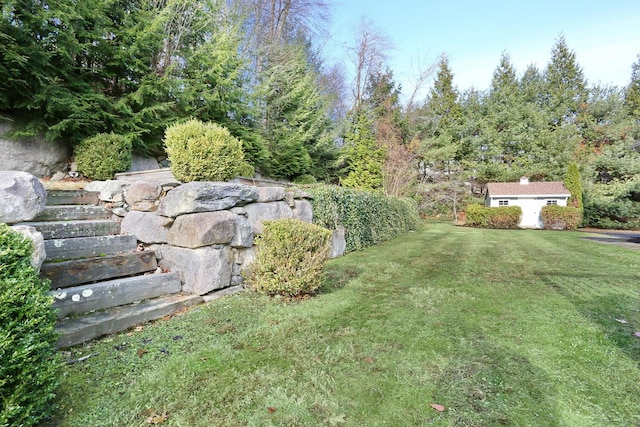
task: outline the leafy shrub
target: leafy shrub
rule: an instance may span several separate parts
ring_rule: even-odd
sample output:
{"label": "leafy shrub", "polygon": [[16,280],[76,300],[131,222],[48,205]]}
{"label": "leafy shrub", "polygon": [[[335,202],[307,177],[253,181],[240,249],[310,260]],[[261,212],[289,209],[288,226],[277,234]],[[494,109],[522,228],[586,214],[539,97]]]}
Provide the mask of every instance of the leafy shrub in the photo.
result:
{"label": "leafy shrub", "polygon": [[522,209],[518,206],[488,207],[477,204],[472,204],[467,207],[466,216],[466,224],[470,226],[501,229],[509,229],[518,228],[522,214]]}
{"label": "leafy shrub", "polygon": [[418,227],[420,223],[417,204],[413,199],[402,199],[385,196],[379,193],[326,185],[316,185],[305,189],[313,196],[312,202],[314,217],[314,223],[334,231],[340,226],[345,227],[346,251],[360,250],[380,243],[398,236]]}
{"label": "leafy shrub", "polygon": [[51,404],[58,381],[58,362],[56,356],[56,342],[57,336],[55,330],[56,316],[52,306],[52,299],[48,293],[48,283],[40,279],[38,273],[30,264],[33,245],[31,240],[14,231],[5,224],[0,224],[0,426],[32,426],[52,415],[53,410]]}
{"label": "leafy shrub", "polygon": [[542,208],[541,213],[543,225],[545,229],[560,230],[576,230],[582,221],[582,216],[580,208],[576,207],[568,206],[567,207],[554,205],[547,205]]}
{"label": "leafy shrub", "polygon": [[269,295],[281,295],[287,297],[296,297],[313,293],[322,284],[324,267],[328,256],[329,246],[332,233],[327,229],[295,219],[266,220],[263,225],[263,233],[257,237],[255,245],[257,246],[256,259],[251,268],[249,280],[257,291]]}
{"label": "leafy shrub", "polygon": [[132,158],[132,142],[124,136],[112,133],[102,133],[86,139],[80,142],[74,149],[74,157],[79,171],[83,173],[87,177],[98,180],[107,180],[113,178],[115,173],[126,171],[131,166]]}
{"label": "leafy shrub", "polygon": [[211,122],[205,123],[193,118],[186,122],[175,124],[166,129],[164,140],[168,157],[171,163],[171,168],[175,177],[182,182],[201,181],[226,181],[240,175],[253,176],[253,169],[244,159],[244,154],[241,141],[236,138],[224,127]]}

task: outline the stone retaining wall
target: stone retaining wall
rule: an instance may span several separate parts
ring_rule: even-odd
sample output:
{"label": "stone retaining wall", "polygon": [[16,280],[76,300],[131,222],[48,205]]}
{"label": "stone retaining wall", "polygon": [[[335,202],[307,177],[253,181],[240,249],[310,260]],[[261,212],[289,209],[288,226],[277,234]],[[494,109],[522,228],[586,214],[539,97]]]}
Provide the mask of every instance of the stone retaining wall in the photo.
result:
{"label": "stone retaining wall", "polygon": [[160,266],[164,270],[177,272],[180,276],[184,292],[203,295],[213,291],[241,284],[243,280],[241,273],[254,259],[253,239],[262,232],[262,221],[285,218],[295,218],[312,223],[313,217],[309,194],[296,190],[291,190],[280,187],[257,187],[236,183],[196,182],[179,185],[140,181],[129,183],[117,181],[92,182],[85,189],[89,191],[98,191],[103,202],[109,204],[115,214],[120,216],[122,233],[136,236],[144,247],[154,250]]}

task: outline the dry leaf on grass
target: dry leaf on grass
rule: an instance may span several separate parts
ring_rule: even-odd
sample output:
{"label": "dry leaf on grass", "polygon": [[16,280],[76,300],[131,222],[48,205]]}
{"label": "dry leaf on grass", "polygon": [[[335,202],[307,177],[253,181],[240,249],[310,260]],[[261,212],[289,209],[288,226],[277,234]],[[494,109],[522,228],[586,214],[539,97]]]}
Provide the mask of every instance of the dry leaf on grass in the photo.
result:
{"label": "dry leaf on grass", "polygon": [[628,322],[626,320],[622,319],[614,319],[618,322],[622,324],[627,324]]}
{"label": "dry leaf on grass", "polygon": [[435,403],[433,403],[429,405],[435,410],[439,412],[444,412],[446,408],[442,405]]}

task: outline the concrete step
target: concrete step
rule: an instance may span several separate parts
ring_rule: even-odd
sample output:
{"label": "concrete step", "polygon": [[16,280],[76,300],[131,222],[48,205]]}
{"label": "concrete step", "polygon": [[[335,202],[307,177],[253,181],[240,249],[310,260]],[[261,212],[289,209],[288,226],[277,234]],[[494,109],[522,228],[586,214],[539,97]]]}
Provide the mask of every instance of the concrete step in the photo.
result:
{"label": "concrete step", "polygon": [[51,280],[51,289],[55,290],[81,284],[134,275],[155,270],[157,266],[156,258],[153,251],[140,251],[92,258],[55,262],[46,262],[41,266],[40,277]]}
{"label": "concrete step", "polygon": [[54,306],[60,319],[73,315],[110,308],[148,299],[180,292],[181,284],[179,277],[176,273],[163,273],[161,274],[152,274],[125,278],[67,288],[50,292],[54,297]]}
{"label": "concrete step", "polygon": [[61,205],[57,206],[46,206],[44,211],[33,220],[38,222],[55,221],[90,220],[97,219],[110,219],[112,215],[110,211],[102,206],[88,205]]}
{"label": "concrete step", "polygon": [[44,239],[57,239],[98,236],[115,235],[120,233],[120,223],[110,220],[79,220],[77,221],[40,221],[20,223],[16,225],[26,225],[34,227],[43,234]]}
{"label": "concrete step", "polygon": [[46,203],[48,206],[61,205],[79,205],[88,204],[97,205],[99,201],[98,192],[90,192],[83,190],[49,190],[47,193],[47,198]]}
{"label": "concrete step", "polygon": [[44,243],[46,253],[46,257],[45,261],[64,260],[102,256],[134,251],[137,246],[137,241],[135,236],[129,235],[112,235],[108,236],[84,237],[79,238],[57,239],[46,240]]}
{"label": "concrete step", "polygon": [[197,295],[172,294],[172,295],[143,301],[137,304],[116,307],[90,315],[79,318],[67,318],[58,323],[57,330],[61,334],[57,344],[59,348],[69,347],[101,336],[121,331],[145,322],[161,318],[174,313],[183,308],[202,302],[202,297]]}

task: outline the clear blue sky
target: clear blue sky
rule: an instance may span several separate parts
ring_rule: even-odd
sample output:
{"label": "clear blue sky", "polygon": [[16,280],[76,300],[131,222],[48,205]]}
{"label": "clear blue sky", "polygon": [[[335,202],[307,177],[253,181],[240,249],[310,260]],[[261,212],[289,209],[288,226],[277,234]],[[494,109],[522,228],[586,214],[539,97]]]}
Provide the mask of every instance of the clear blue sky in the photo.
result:
{"label": "clear blue sky", "polygon": [[336,0],[333,12],[332,41],[326,46],[339,56],[344,44],[353,44],[353,28],[363,15],[367,17],[391,39],[394,46],[389,63],[397,80],[408,90],[417,65],[425,66],[434,62],[442,52],[448,56],[454,76],[454,84],[461,90],[472,87],[482,90],[487,88],[503,51],[508,53],[517,72],[521,74],[529,64],[536,64],[542,71],[550,59],[551,51],[560,33],[564,34],[567,44],[575,53],[589,83],[612,84],[623,87],[630,81],[631,67],[640,52],[640,0],[536,0],[532,1],[468,0],[463,1],[407,0]]}

